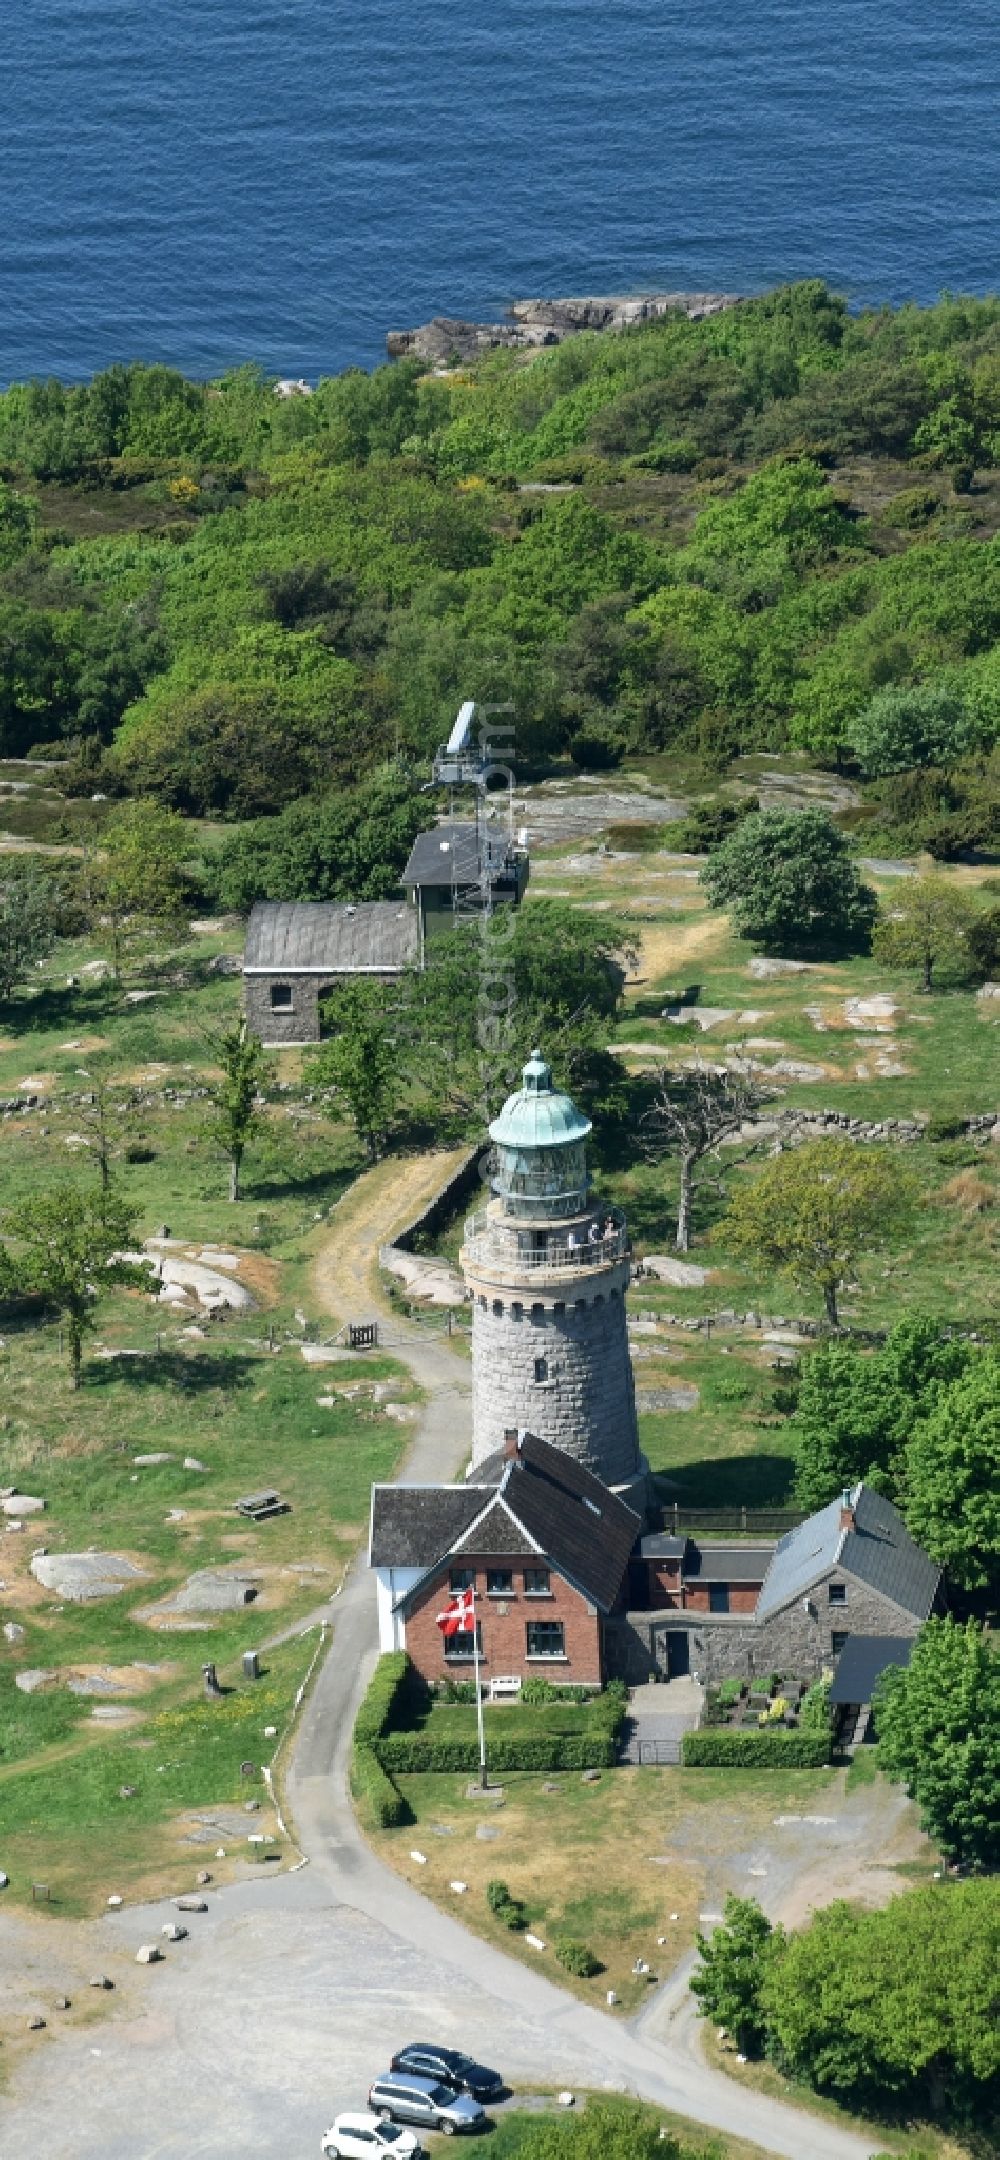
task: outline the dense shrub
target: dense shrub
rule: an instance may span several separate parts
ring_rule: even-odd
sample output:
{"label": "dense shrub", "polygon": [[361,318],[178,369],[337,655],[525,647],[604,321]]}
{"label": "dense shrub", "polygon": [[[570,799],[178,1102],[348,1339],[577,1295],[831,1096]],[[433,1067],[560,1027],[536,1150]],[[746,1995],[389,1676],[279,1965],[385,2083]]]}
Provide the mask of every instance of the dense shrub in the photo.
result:
{"label": "dense shrub", "polygon": [[718,1729],[685,1733],[682,1743],[682,1759],[685,1767],[725,1767],[739,1769],[818,1768],[830,1761],[831,1745],[829,1731],[800,1729],[794,1731]]}
{"label": "dense shrub", "polygon": [[601,1962],[586,1945],[571,1938],[562,1937],[553,1944],[555,1959],[572,1975],[582,1978],[590,1978],[602,1970]]}
{"label": "dense shrub", "polygon": [[521,1932],[527,1927],[527,1916],[522,1902],[513,1896],[507,1883],[500,1879],[493,1879],[487,1883],[486,1896],[490,1910],[496,1918],[512,1932]]}

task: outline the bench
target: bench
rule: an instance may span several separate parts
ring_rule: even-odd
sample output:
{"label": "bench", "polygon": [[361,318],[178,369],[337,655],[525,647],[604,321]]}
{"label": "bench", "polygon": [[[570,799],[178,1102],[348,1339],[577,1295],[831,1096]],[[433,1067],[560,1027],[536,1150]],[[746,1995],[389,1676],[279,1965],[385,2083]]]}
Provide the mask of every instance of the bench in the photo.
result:
{"label": "bench", "polygon": [[490,1698],[491,1702],[517,1699],[520,1695],[522,1683],[519,1675],[497,1675],[490,1680]]}
{"label": "bench", "polygon": [[280,1495],[276,1490],[270,1489],[242,1497],[234,1505],[236,1511],[255,1522],[263,1521],[270,1517],[289,1512],[288,1503],[282,1501]]}

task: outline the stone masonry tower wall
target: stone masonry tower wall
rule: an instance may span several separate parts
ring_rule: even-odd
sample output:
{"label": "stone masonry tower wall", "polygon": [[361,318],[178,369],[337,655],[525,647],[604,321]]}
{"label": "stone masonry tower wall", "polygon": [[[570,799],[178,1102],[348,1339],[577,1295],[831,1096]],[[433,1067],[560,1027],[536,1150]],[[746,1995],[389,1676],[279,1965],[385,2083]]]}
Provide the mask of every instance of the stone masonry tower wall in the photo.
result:
{"label": "stone masonry tower wall", "polygon": [[473,1332],[474,1463],[502,1449],[506,1429],[526,1429],[577,1458],[611,1486],[633,1481],[640,1468],[632,1373],[627,1340],[624,1294],[628,1278],[627,1265],[608,1271],[598,1288],[580,1277],[559,1284],[559,1296],[538,1295],[532,1282],[506,1291],[494,1285],[474,1291]]}
{"label": "stone masonry tower wall", "polygon": [[501,1449],[510,1428],[527,1429],[581,1461],[610,1486],[640,1491],[647,1470],[639,1449],[625,1302],[630,1273],[627,1227],[621,1213],[591,1199],[585,1145],[591,1127],[568,1097],[553,1090],[550,1070],[536,1051],[524,1070],[522,1088],[510,1098],[489,1130],[495,1146],[494,1198],[483,1213],[467,1221],[461,1263],[472,1301],[474,1466]]}

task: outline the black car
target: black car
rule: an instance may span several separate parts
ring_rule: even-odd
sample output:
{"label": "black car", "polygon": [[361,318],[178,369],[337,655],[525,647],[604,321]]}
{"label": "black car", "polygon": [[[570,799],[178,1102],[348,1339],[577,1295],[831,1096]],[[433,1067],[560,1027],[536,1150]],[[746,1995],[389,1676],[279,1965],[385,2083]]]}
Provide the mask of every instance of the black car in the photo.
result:
{"label": "black car", "polygon": [[411,2043],[392,2056],[391,2070],[433,2078],[459,2092],[469,2092],[479,2103],[499,2098],[504,2092],[503,2080],[496,2071],[477,2062],[460,2051],[428,2043]]}

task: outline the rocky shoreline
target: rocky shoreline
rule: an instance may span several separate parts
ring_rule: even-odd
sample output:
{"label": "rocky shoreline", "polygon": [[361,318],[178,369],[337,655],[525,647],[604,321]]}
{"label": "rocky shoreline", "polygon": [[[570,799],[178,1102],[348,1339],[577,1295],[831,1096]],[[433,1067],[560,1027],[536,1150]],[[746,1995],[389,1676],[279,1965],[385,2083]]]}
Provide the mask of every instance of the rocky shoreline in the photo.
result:
{"label": "rocky shoreline", "polygon": [[744,294],[663,292],[650,294],[514,300],[505,320],[489,324],[439,316],[412,330],[389,331],[386,341],[389,358],[417,357],[440,367],[465,363],[497,348],[529,349],[553,345],[581,330],[617,331],[679,310],[694,322],[739,304]]}

